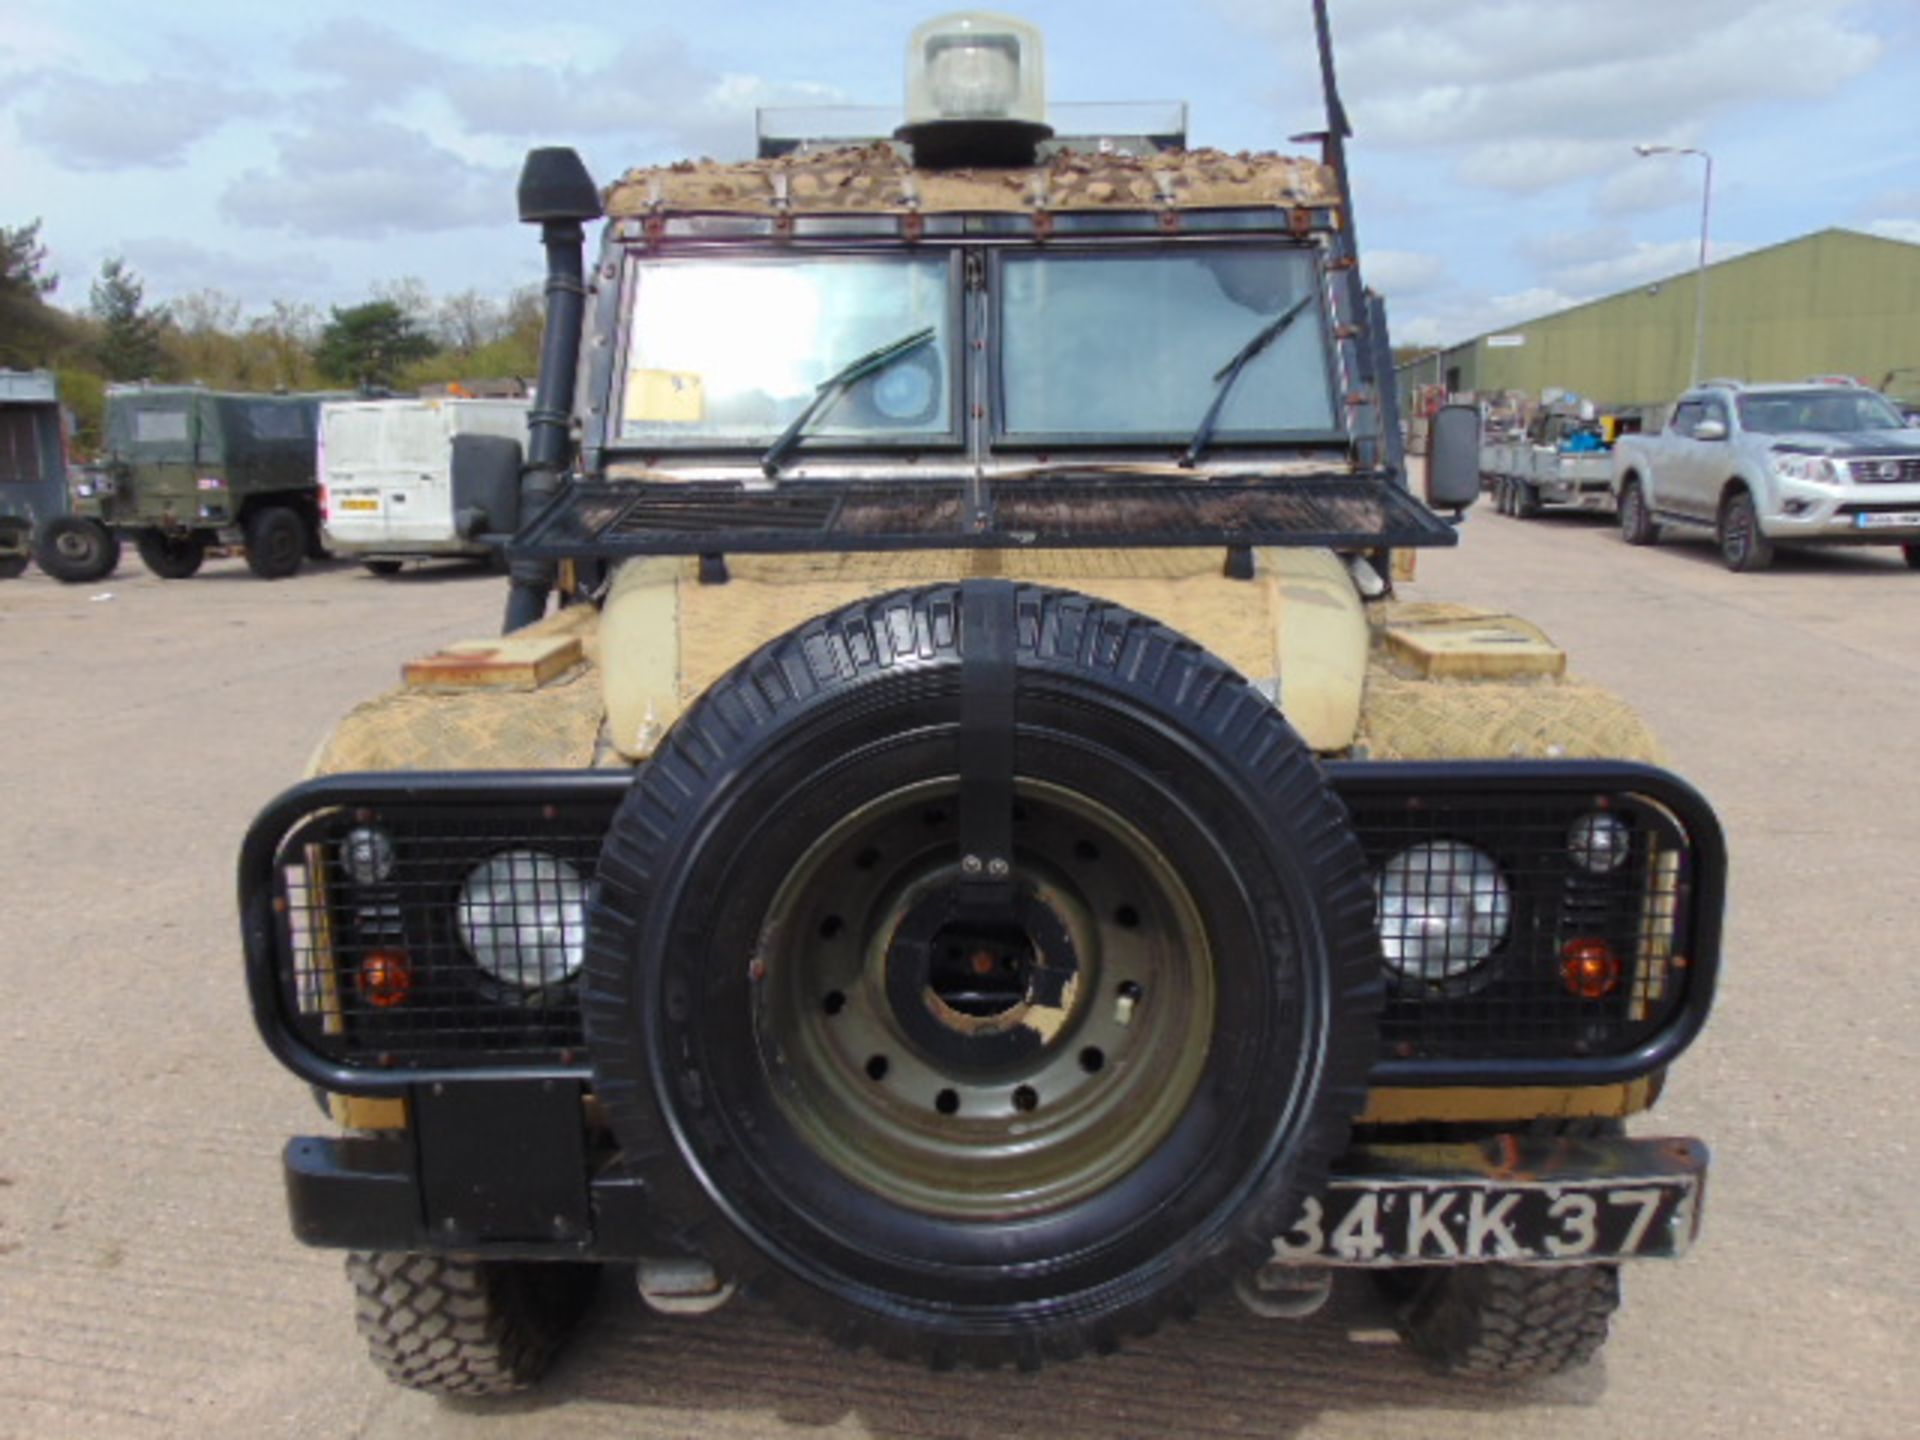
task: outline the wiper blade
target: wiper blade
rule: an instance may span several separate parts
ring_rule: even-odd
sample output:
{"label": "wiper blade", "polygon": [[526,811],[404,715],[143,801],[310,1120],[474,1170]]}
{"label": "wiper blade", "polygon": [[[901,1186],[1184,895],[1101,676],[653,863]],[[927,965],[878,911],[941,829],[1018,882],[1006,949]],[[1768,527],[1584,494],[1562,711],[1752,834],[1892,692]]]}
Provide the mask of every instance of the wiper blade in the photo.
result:
{"label": "wiper blade", "polygon": [[931,341],[935,335],[935,327],[927,326],[867,352],[836,371],[817,387],[815,397],[794,419],[763,455],[760,466],[769,478],[777,474],[784,458],[800,440],[814,421],[824,417],[854,383],[885,368],[904,355]]}
{"label": "wiper blade", "polygon": [[1213,377],[1218,386],[1214,397],[1179,462],[1182,468],[1192,468],[1208,446],[1223,407],[1240,375],[1247,365],[1288,329],[1314,297],[1310,289],[1295,304],[1257,331]]}

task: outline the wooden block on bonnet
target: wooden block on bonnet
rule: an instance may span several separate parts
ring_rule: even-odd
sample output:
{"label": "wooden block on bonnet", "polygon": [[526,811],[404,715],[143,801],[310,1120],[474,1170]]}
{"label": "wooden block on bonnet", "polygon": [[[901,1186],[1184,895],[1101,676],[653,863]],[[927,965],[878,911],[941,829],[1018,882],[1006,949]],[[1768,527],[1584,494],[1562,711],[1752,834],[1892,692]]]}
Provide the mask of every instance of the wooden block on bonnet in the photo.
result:
{"label": "wooden block on bonnet", "polygon": [[534,689],[571,669],[584,655],[579,637],[574,635],[551,635],[456,642],[433,654],[410,661],[403,666],[403,680],[406,688],[428,690]]}
{"label": "wooden block on bonnet", "polygon": [[1560,677],[1566,670],[1566,655],[1531,625],[1504,617],[1489,617],[1482,620],[1462,620],[1414,626],[1387,626],[1382,637],[1389,653],[1427,678],[1498,679],[1528,676]]}

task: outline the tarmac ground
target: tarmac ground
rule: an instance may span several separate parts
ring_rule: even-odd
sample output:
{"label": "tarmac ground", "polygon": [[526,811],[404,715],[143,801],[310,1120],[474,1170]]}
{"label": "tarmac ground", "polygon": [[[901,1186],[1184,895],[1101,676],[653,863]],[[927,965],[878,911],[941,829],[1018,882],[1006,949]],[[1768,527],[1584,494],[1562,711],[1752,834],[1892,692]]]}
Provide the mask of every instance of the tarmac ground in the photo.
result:
{"label": "tarmac ground", "polygon": [[678,1322],[647,1313],[625,1274],[609,1272],[585,1328],[540,1389],[502,1403],[448,1403],[390,1388],[364,1359],[338,1255],[301,1248],[289,1237],[277,1166],[285,1137],[325,1130],[304,1085],[280,1069],[256,1039],[242,983],[233,893],[233,855],[251,815],[290,782],[339,713],[394,681],[404,659],[497,629],[505,586],[479,568],[423,565],[386,581],[339,562],[269,586],[227,558],[188,582],[158,582],[132,559],[100,586],[63,587],[38,573],[0,584],[0,1400],[0,1436],[574,1436],[1041,1437],[1706,1437],[1887,1437],[1920,1432],[1920,1167],[1913,1118],[1920,1109],[1920,891],[1920,579],[1889,550],[1788,553],[1769,573],[1730,575],[1704,543],[1628,549],[1605,521],[1573,515],[1519,522],[1480,507],[1457,550],[1423,554],[1411,598],[1471,600],[1535,619],[1569,652],[1575,669],[1637,703],[1726,823],[1735,869],[1716,1015],[1636,1133],[1702,1136],[1715,1152],[1703,1239],[1685,1261],[1630,1269],[1627,1302],[1602,1359],[1584,1370],[1511,1392],[1431,1376],[1389,1338],[1386,1313],[1359,1278],[1311,1321],[1256,1322],[1227,1298],[1117,1356],[1027,1375],[938,1375],[839,1350],[746,1303]]}

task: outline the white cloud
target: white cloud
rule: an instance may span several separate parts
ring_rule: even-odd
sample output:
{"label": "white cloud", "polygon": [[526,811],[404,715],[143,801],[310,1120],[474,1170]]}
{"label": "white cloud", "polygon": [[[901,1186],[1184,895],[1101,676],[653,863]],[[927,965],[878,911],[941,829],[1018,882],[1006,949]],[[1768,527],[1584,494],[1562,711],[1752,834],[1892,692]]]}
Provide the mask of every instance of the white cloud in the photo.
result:
{"label": "white cloud", "polygon": [[[1405,5],[1403,0],[1341,0],[1332,16],[1342,83],[1354,125],[1370,144],[1454,150],[1462,181],[1499,190],[1526,191],[1615,170],[1631,144],[1695,128],[1711,115],[1748,105],[1832,95],[1882,58],[1886,44],[1867,29],[1852,0],[1688,0],[1682,20],[1670,0],[1613,0],[1600,15],[1588,0],[1461,0],[1447,7]],[[1309,34],[1289,8],[1262,0],[1209,0],[1214,9],[1273,38],[1299,75],[1310,62]]]}
{"label": "white cloud", "polygon": [[211,248],[180,238],[150,235],[126,239],[117,251],[144,280],[149,298],[165,299],[197,291],[218,291],[231,294],[250,304],[322,288],[329,276],[329,268],[307,256],[263,255],[256,251],[242,254]]}
{"label": "white cloud", "polygon": [[16,114],[21,136],[44,149],[63,165],[82,170],[114,170],[147,166],[174,167],[183,163],[190,146],[233,120],[258,112],[266,102],[256,93],[226,88],[206,77],[156,74],[134,81],[105,81],[80,73],[61,71],[44,73],[33,86],[34,98]]}
{"label": "white cloud", "polygon": [[221,213],[241,224],[329,237],[376,238],[400,233],[443,230],[479,224],[508,225],[515,219],[513,170],[476,165],[434,142],[422,132],[385,121],[338,122],[278,136],[278,165],[272,170],[252,170],[238,175],[220,199]]}
{"label": "white cloud", "polygon": [[1442,257],[1430,253],[1384,249],[1370,249],[1364,255],[1364,271],[1367,284],[1391,300],[1430,292],[1444,281],[1447,267]]}
{"label": "white cloud", "polygon": [[1920,244],[1920,219],[1900,218],[1873,219],[1866,227],[1870,233],[1888,238]]}

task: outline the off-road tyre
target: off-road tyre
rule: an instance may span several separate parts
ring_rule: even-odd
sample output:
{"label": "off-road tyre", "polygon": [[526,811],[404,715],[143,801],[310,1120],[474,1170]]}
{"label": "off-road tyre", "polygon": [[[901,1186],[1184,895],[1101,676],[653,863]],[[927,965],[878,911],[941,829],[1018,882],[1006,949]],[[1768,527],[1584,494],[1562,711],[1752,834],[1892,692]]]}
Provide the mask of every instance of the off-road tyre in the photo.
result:
{"label": "off-road tyre", "polygon": [[1658,542],[1659,529],[1646,502],[1644,490],[1638,478],[1629,478],[1623,483],[1618,504],[1618,518],[1623,541],[1630,546],[1649,546]]}
{"label": "off-road tyre", "polygon": [[176,580],[190,578],[198,572],[204,561],[207,543],[203,534],[194,530],[173,536],[154,527],[138,531],[135,538],[137,552],[148,569],[161,579]]}
{"label": "off-road tyre", "polygon": [[[1192,1052],[1200,1077],[1160,1131],[1139,1137],[1128,1114],[1096,1132],[1090,1161],[1068,1149],[1069,1199],[1006,1214],[968,1153],[926,1169],[936,1201],[916,1206],[896,1197],[888,1137],[862,1172],[828,1150],[863,1143],[874,1127],[829,1128],[791,1108],[801,1088],[828,1075],[859,1103],[906,1106],[937,1147],[975,1144],[906,1097],[906,1071],[931,1064],[905,1042],[871,1082],[763,1039],[782,1025],[832,1027],[858,997],[776,987],[832,949],[809,907],[847,908],[847,951],[862,968],[872,943],[838,870],[807,869],[831,833],[958,774],[962,672],[981,655],[963,617],[982,592],[948,584],[883,595],[806,623],[745,659],[684,714],[650,759],[608,830],[590,916],[583,1004],[596,1093],[657,1218],[679,1248],[707,1258],[724,1278],[839,1342],[937,1366],[1028,1367],[1117,1348],[1264,1261],[1344,1148],[1379,1042],[1380,969],[1370,876],[1343,809],[1282,714],[1225,663],[1153,620],[1074,592],[1004,584],[1014,610],[1014,885],[1050,866],[1064,889],[1116,859],[1047,838],[1046,807],[1063,795],[1124,823],[1170,863],[1200,925],[1203,976],[1140,1012],[1139,1031],[1203,987],[1219,997]],[[903,855],[920,845],[923,865],[958,864],[958,825],[936,804],[897,822],[951,825],[867,863],[881,873],[866,884],[911,887]],[[1123,950],[1090,948],[1083,993],[1096,997],[1084,1028],[1055,1031],[1067,1056],[1098,1032]],[[1130,1073],[1131,1058],[1092,1065],[1088,1104]],[[987,1102],[962,1118],[997,1138],[1000,1119]],[[1037,1138],[1055,1102],[1026,1105],[1011,1091]],[[1142,912],[1157,915],[1161,895],[1145,891]],[[875,991],[894,983],[890,957]],[[805,903],[780,908],[797,884]]]}
{"label": "off-road tyre", "polygon": [[288,578],[297,573],[308,553],[309,528],[300,515],[291,508],[276,505],[259,508],[249,516],[245,524],[247,566],[256,577],[269,580]]}
{"label": "off-road tyre", "polygon": [[34,558],[46,573],[65,583],[76,584],[94,583],[113,573],[121,559],[121,542],[114,532],[96,520],[69,515],[56,517],[44,523],[36,539]]}
{"label": "off-road tyre", "polygon": [[433,1254],[349,1252],[344,1265],[355,1294],[355,1321],[375,1364],[396,1384],[435,1395],[478,1397],[502,1395],[526,1388],[540,1378],[590,1302],[597,1282],[597,1267],[589,1264],[468,1260]]}
{"label": "off-road tyre", "polygon": [[22,521],[0,520],[0,546],[6,547],[5,553],[0,553],[0,579],[16,578],[25,572],[31,558],[31,527]]}
{"label": "off-road tyre", "polygon": [[389,577],[399,574],[405,562],[395,559],[368,559],[361,562],[364,568],[374,576]]}
{"label": "off-road tyre", "polygon": [[1515,517],[1521,519],[1535,519],[1543,512],[1543,504],[1538,486],[1528,481],[1516,481],[1515,486],[1512,512]]}
{"label": "off-road tyre", "polygon": [[1524,1380],[1554,1374],[1589,1361],[1607,1340],[1609,1321],[1621,1301],[1617,1266],[1603,1265],[1539,1268],[1491,1264],[1422,1270],[1395,1318],[1407,1345],[1430,1365],[1447,1374],[1490,1380]]}
{"label": "off-road tyre", "polygon": [[1492,484],[1495,513],[1505,516],[1510,511],[1510,500],[1509,483],[1504,476],[1495,476]]}
{"label": "off-road tyre", "polygon": [[1728,492],[1722,502],[1716,519],[1715,538],[1723,562],[1730,571],[1748,573],[1768,569],[1775,557],[1775,545],[1762,533],[1751,493],[1742,487]]}

